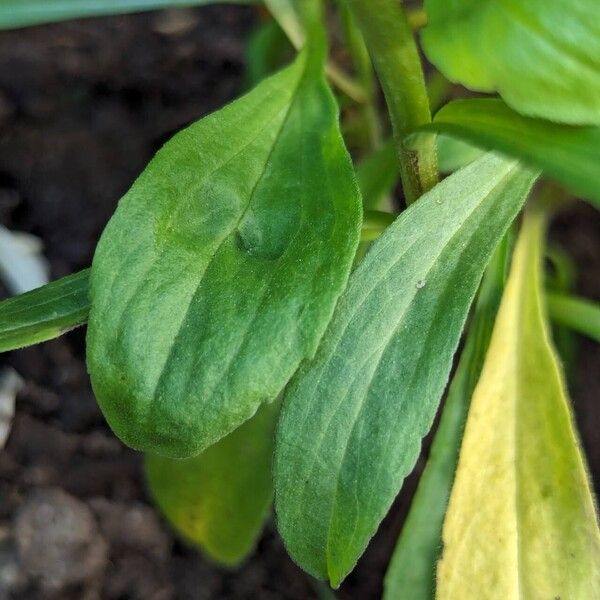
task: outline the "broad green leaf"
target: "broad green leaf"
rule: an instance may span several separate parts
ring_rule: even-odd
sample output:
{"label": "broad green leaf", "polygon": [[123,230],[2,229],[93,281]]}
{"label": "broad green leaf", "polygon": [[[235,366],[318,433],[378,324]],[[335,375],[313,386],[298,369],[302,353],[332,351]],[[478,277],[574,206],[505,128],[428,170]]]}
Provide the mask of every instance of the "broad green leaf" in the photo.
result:
{"label": "broad green leaf", "polygon": [[[0,29],[16,28],[71,19],[137,12],[167,8],[203,5],[218,3],[220,0],[0,0]],[[259,0],[225,0],[225,3],[238,4],[250,4],[255,3]]]}
{"label": "broad green leaf", "polygon": [[549,293],[546,298],[548,307],[549,315],[552,321],[560,325],[565,326],[600,342],[600,305],[597,303],[584,298],[563,294]]}
{"label": "broad green leaf", "polygon": [[456,468],[462,436],[472,394],[479,377],[491,335],[495,317],[501,298],[506,260],[510,247],[508,234],[496,252],[486,271],[478,296],[477,303],[456,373],[451,382],[439,424],[430,451],[426,466],[422,474],[406,520],[404,524],[385,577],[384,588],[384,600],[431,600],[435,594],[435,568],[441,550],[442,528]]}
{"label": "broad green leaf", "polygon": [[274,467],[278,527],[292,557],[313,576],[329,579],[336,587],[353,567],[389,507],[418,456],[422,438],[429,430],[448,377],[466,315],[490,255],[523,203],[535,176],[511,162],[490,154],[444,180],[407,209],[377,241],[351,277],[313,362],[304,365],[288,387],[278,431]]}
{"label": "broad green leaf", "polygon": [[339,133],[337,106],[323,78],[322,52],[304,51],[291,66],[260,84],[254,91],[175,136],[156,156],[123,199],[100,240],[92,266],[91,287],[92,306],[88,331],[88,365],[97,399],[112,429],[131,447],[179,458],[194,456],[236,428],[253,415],[261,404],[275,399],[303,359],[313,356],[348,276],[359,238],[361,214],[360,200],[351,162]]}
{"label": "broad green leaf", "polygon": [[587,600],[600,597],[600,535],[585,466],[577,438],[559,364],[550,343],[541,296],[541,248],[544,231],[543,216],[535,211],[526,218],[514,255],[511,269],[480,380],[474,392],[443,532],[444,552],[438,567],[437,599],[552,599]]}
{"label": "broad green leaf", "polygon": [[237,565],[253,548],[260,534],[272,501],[271,464],[274,428],[280,405],[276,402],[260,408],[256,415],[239,428],[197,456],[189,459],[179,460],[146,454],[146,475],[152,497],[171,525],[187,541],[198,546],[216,561],[229,566]]}
{"label": "broad green leaf", "polygon": [[89,301],[88,290],[89,268],[55,281],[31,291],[0,302],[0,352],[24,347],[55,338],[86,322],[89,310]]}
{"label": "broad green leaf", "polygon": [[545,175],[557,181],[584,198],[592,200],[596,205],[600,205],[600,127],[588,126],[580,127],[558,124],[522,116],[508,108],[501,100],[491,99],[456,100],[443,107],[435,116],[433,123],[422,128],[448,134],[468,141],[490,150],[496,150],[518,158],[535,167],[542,169]]}
{"label": "broad green leaf", "polygon": [[489,92],[497,91],[511,107],[523,114],[573,124],[600,124],[600,5],[597,0],[451,0],[424,0],[429,23],[422,33],[423,48],[429,59],[450,79],[474,90]]}

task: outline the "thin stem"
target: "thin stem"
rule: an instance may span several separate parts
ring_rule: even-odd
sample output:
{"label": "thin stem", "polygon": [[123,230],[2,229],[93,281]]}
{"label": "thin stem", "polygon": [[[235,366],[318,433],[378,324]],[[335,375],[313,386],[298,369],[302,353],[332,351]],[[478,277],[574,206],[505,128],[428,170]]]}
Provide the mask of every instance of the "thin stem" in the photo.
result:
{"label": "thin stem", "polygon": [[[300,50],[304,46],[305,38],[305,32],[299,12],[306,9],[307,4],[298,4],[290,0],[283,1],[279,0],[265,0],[265,5],[275,20],[282,29],[296,50]],[[360,104],[364,103],[367,97],[365,91],[359,83],[354,80],[335,64],[329,60],[325,67],[327,76],[331,83],[353,100]]]}
{"label": "thin stem", "polygon": [[363,36],[356,24],[355,20],[346,3],[342,0],[337,1],[343,27],[346,44],[353,63],[357,78],[365,91],[366,97],[365,103],[359,106],[362,119],[367,135],[370,149],[375,151],[381,144],[381,125],[377,108],[377,86],[372,64]]}
{"label": "thin stem", "polygon": [[437,162],[434,136],[423,136],[418,148],[408,148],[404,143],[405,136],[416,128],[431,122],[431,115],[422,66],[411,28],[405,15],[397,0],[345,0],[355,17],[364,37],[383,89],[390,114],[400,163],[400,170],[406,202],[411,203],[437,183]]}
{"label": "thin stem", "polygon": [[364,89],[361,85],[342,70],[334,63],[330,61],[325,66],[327,76],[331,83],[337,87],[342,92],[355,102],[359,104],[364,104],[367,100],[367,95]]}

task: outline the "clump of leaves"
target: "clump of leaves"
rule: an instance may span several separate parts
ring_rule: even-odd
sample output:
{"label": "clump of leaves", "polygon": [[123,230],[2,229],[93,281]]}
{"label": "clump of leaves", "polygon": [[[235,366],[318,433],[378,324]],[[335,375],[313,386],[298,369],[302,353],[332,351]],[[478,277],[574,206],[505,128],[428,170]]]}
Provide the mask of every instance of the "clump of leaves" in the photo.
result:
{"label": "clump of leaves", "polygon": [[[429,458],[385,580],[385,598],[562,598],[587,600],[600,596],[600,534],[590,485],[547,320],[599,339],[600,308],[591,301],[571,296],[569,286],[544,281],[545,223],[571,195],[600,203],[600,15],[595,0],[481,3],[429,0],[416,12],[406,11],[394,0],[339,0],[336,5],[352,73],[339,66],[339,52],[328,53],[322,6],[318,0],[264,0],[275,21],[266,21],[250,42],[248,79],[254,89],[176,135],[161,149],[122,200],[100,239],[91,268],[0,304],[0,351],[48,340],[88,320],[87,357],[94,392],[110,426],[125,443],[146,453],[147,481],[156,503],[181,536],[224,564],[235,565],[251,551],[275,497],[276,524],[292,558],[309,573],[338,587],[356,564],[413,467],[447,387],[448,393]],[[153,0],[123,2],[0,0],[0,26],[17,27],[60,19],[209,2]],[[459,92],[444,78],[500,97],[450,101],[431,118],[431,109]],[[413,28],[425,25],[422,35],[424,53],[439,71],[426,81]],[[400,181],[407,208],[396,215],[389,198]],[[528,204],[514,253],[512,241],[524,205]],[[465,341],[453,380],[448,382],[462,336]],[[377,77],[390,114],[379,110]],[[282,66],[294,46],[298,55]]]}

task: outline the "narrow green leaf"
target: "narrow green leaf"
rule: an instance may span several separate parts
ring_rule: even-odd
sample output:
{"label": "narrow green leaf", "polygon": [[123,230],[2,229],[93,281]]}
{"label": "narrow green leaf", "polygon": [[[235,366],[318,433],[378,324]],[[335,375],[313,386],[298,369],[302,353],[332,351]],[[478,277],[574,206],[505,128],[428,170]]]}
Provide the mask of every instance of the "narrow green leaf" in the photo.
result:
{"label": "narrow green leaf", "polygon": [[110,425],[125,442],[135,448],[179,458],[193,456],[237,428],[255,413],[261,403],[274,401],[303,359],[313,356],[349,274],[360,233],[361,205],[353,168],[339,132],[337,107],[323,76],[322,52],[303,52],[291,66],[260,84],[254,91],[173,137],[151,162],[122,201],[100,240],[92,266],[91,287],[92,306],[88,331],[88,365],[97,399]]}
{"label": "narrow green leaf", "polygon": [[384,600],[431,600],[435,595],[435,567],[441,550],[442,528],[456,468],[463,431],[472,394],[479,377],[491,335],[495,317],[502,293],[504,265],[510,244],[506,235],[486,271],[479,293],[476,307],[456,373],[451,383],[438,428],[433,441],[428,459],[385,577]]}
{"label": "narrow green leaf", "polygon": [[543,170],[545,175],[557,181],[584,198],[594,201],[597,206],[600,202],[600,127],[580,127],[558,124],[522,116],[508,108],[500,99],[471,99],[450,102],[437,113],[432,124],[421,129],[446,133],[461,138],[490,150],[496,150],[521,159],[526,163]]}
{"label": "narrow green leaf", "polygon": [[251,34],[246,44],[245,59],[245,76],[247,87],[252,88],[264,79],[288,63],[289,59],[293,57],[294,51],[286,35],[278,24],[273,19],[259,25]]}
{"label": "narrow green leaf", "polygon": [[[116,14],[131,13],[159,9],[212,4],[219,3],[219,0],[0,0],[0,29],[17,28],[72,19]],[[237,4],[253,4],[260,0],[225,0],[224,3]]]}
{"label": "narrow green leaf", "polygon": [[438,567],[438,600],[497,598],[512,600],[545,598],[552,599],[587,600],[600,597],[600,534],[585,466],[575,431],[559,365],[550,342],[541,296],[541,260],[545,218],[539,213],[531,213],[525,220],[513,258],[511,271],[480,380],[474,392],[443,533],[444,551]]}
{"label": "narrow green leaf", "polygon": [[396,215],[387,212],[372,210],[364,211],[361,235],[361,242],[367,242],[375,240],[378,237],[393,223],[396,218]]}
{"label": "narrow green leaf", "polygon": [[389,140],[357,164],[356,171],[357,178],[363,201],[363,209],[380,209],[385,200],[390,197],[400,178],[397,154],[393,140]]}
{"label": "narrow green leaf", "polygon": [[440,172],[445,173],[451,173],[469,164],[481,156],[484,152],[482,149],[465,141],[441,134],[437,136],[437,146],[438,164]]}
{"label": "narrow green leaf", "polygon": [[443,181],[406,210],[376,242],[351,277],[313,362],[304,365],[288,387],[278,431],[274,469],[278,526],[291,556],[307,571],[317,577],[328,577],[336,587],[353,567],[389,507],[418,456],[421,440],[431,425],[447,379],[466,315],[490,255],[523,203],[535,177],[514,163],[490,154]]}
{"label": "narrow green leaf", "polygon": [[[298,0],[263,0],[265,5],[288,37],[291,42],[296,48],[300,48],[304,45],[305,33],[298,5]],[[300,0],[300,2],[305,2],[308,0]]]}
{"label": "narrow green leaf", "polygon": [[546,297],[550,319],[560,325],[565,326],[600,342],[600,305],[587,299],[564,294],[548,293]]}
{"label": "narrow green leaf", "polygon": [[196,457],[183,460],[176,460],[150,454],[146,455],[146,475],[152,497],[169,522],[184,539],[199,547],[215,560],[228,566],[235,566],[252,550],[260,534],[272,500],[271,464],[274,429],[280,406],[277,402],[260,408],[257,414],[240,427]]}
{"label": "narrow green leaf", "polygon": [[450,0],[424,0],[429,23],[422,33],[423,48],[429,59],[450,79],[475,90],[489,92],[498,91],[507,103],[520,113],[572,124],[600,124],[600,5],[597,0]]}
{"label": "narrow green leaf", "polygon": [[0,302],[0,352],[24,347],[55,338],[86,322],[89,310],[88,284],[89,276],[89,268],[74,274],[63,278],[31,291]]}

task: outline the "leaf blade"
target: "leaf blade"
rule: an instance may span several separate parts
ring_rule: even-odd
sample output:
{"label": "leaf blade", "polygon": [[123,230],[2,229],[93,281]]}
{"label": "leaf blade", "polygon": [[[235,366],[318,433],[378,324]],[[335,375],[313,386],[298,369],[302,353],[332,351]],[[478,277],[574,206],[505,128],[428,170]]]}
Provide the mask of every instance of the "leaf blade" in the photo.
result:
{"label": "leaf blade", "polygon": [[456,468],[464,426],[473,389],[477,383],[491,335],[495,317],[500,301],[504,279],[504,267],[510,243],[508,234],[501,243],[485,273],[478,296],[477,303],[457,369],[450,385],[438,428],[433,440],[425,468],[422,474],[384,579],[384,600],[393,600],[400,597],[406,600],[429,600],[435,596],[435,569],[442,544],[442,528]]}
{"label": "leaf blade", "polygon": [[600,127],[575,127],[524,117],[508,108],[502,101],[494,99],[471,99],[450,102],[437,113],[432,124],[421,128],[425,130],[447,133],[491,150],[499,151],[518,158],[528,164],[543,170],[545,174],[585,198],[593,201],[596,205],[600,205],[600,170],[596,167],[600,162]]}
{"label": "leaf blade", "polygon": [[[346,281],[360,234],[361,206],[353,171],[339,131],[337,107],[323,77],[321,56],[304,52],[291,66],[263,82],[247,95],[182,132],[158,154],[122,201],[100,240],[92,268],[92,306],[88,331],[88,366],[99,403],[114,431],[132,447],[180,458],[195,455],[252,417],[261,403],[274,400],[303,359],[313,354]],[[132,241],[130,229],[137,228]]]}
{"label": "leaf blade", "polygon": [[278,402],[260,408],[256,415],[233,432],[196,457],[183,460],[175,460],[155,455],[146,455],[145,463],[147,483],[152,497],[173,528],[187,541],[199,547],[214,560],[227,566],[236,566],[251,552],[256,543],[268,514],[272,498],[271,465],[274,427],[280,407]]}
{"label": "leaf blade", "polygon": [[426,0],[425,5],[429,22],[422,34],[423,48],[429,59],[452,81],[459,82],[471,89],[487,92],[497,91],[511,107],[523,114],[573,124],[600,124],[600,14],[595,0],[555,0],[550,4],[541,0],[503,0],[495,2],[474,2],[470,0],[455,0],[449,3],[444,0]]}
{"label": "leaf blade", "polygon": [[519,598],[554,597],[581,599],[595,597],[600,590],[600,532],[597,525],[594,505],[558,362],[551,345],[541,298],[541,249],[545,226],[543,214],[532,212],[526,217],[514,255],[511,270],[481,377],[473,396],[454,485],[444,528],[444,553],[438,567],[438,598],[453,598],[458,585],[463,598],[481,598],[483,589],[489,597]]}
{"label": "leaf blade", "polygon": [[392,193],[399,180],[400,176],[396,151],[393,140],[388,140],[356,165],[356,174],[363,201],[363,209],[380,209]]}
{"label": "leaf blade", "polygon": [[67,331],[84,323],[87,319],[89,308],[88,286],[89,278],[89,268],[63,278],[31,291],[0,302],[0,352],[21,348],[58,337]]}
{"label": "leaf blade", "polygon": [[[71,19],[95,17],[107,15],[122,14],[169,8],[204,5],[218,3],[220,0],[0,0],[0,29],[11,29]],[[252,4],[258,0],[226,0],[226,3],[236,4]]]}
{"label": "leaf blade", "polygon": [[[422,437],[429,428],[450,369],[451,361],[469,306],[491,250],[488,244],[498,241],[523,202],[535,176],[519,170],[516,164],[489,155],[446,179],[414,204],[376,241],[367,257],[353,274],[313,362],[302,367],[287,390],[277,435],[274,471],[279,530],[292,557],[316,577],[327,577],[337,586],[355,564],[417,458]],[[451,310],[441,310],[439,302],[447,285],[460,290]],[[481,248],[473,238],[481,218],[486,218],[486,244]],[[417,349],[401,358],[400,347],[404,344]],[[458,257],[463,257],[465,269],[456,269]],[[434,375],[429,378],[423,370],[425,363]],[[403,440],[397,446],[390,431]],[[478,189],[470,180],[485,181]],[[406,399],[420,398],[408,406]]]}

